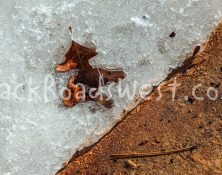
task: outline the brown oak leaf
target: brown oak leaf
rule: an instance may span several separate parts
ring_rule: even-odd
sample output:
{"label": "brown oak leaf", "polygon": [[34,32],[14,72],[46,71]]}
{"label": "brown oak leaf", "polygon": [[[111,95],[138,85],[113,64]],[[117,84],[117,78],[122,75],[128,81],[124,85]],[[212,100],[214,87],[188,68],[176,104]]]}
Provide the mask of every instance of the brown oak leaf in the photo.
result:
{"label": "brown oak leaf", "polygon": [[[111,82],[115,82],[116,83],[125,78],[125,73],[120,70],[114,70],[99,68],[94,68],[89,64],[89,60],[93,57],[97,55],[96,49],[83,46],[74,41],[73,40],[70,48],[65,56],[66,57],[66,61],[56,66],[56,72],[64,72],[68,71],[72,69],[79,69],[78,73],[76,77],[72,76],[68,83],[68,87],[71,93],[71,94],[67,91],[64,92],[64,99],[63,99],[65,107],[71,107],[81,102],[88,101],[95,101],[100,104],[108,108],[112,106],[112,100],[106,100],[109,98],[100,93],[100,96],[93,98],[89,95],[89,89],[94,88],[98,89],[94,92],[94,96],[96,94],[102,80],[103,85],[106,85]],[[82,90],[80,86],[78,86],[79,83],[83,84],[86,88],[84,94],[81,94]]]}

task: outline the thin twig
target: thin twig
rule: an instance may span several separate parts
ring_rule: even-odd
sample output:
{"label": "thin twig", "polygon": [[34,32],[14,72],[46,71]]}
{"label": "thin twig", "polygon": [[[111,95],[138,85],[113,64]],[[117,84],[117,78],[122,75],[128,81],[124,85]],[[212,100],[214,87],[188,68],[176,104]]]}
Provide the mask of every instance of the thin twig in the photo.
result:
{"label": "thin twig", "polygon": [[135,158],[150,157],[154,157],[166,155],[181,153],[183,152],[190,151],[197,149],[198,148],[195,144],[195,146],[192,146],[176,150],[173,150],[161,152],[154,152],[144,153],[146,152],[142,153],[133,153],[117,154],[112,154],[110,155],[111,159],[126,159]]}

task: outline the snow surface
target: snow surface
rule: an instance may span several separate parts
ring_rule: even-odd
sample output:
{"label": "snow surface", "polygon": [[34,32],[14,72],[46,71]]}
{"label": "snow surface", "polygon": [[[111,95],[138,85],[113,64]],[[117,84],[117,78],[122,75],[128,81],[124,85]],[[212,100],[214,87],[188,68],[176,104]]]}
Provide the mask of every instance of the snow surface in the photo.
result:
{"label": "snow surface", "polygon": [[[81,44],[95,46],[99,54],[90,62],[95,66],[102,66],[116,68],[122,68],[128,75],[119,85],[124,88],[128,85],[132,95],[134,87],[137,95],[141,86],[146,83],[153,85],[157,85],[166,77],[168,73],[185,59],[187,54],[191,53],[195,46],[205,41],[213,28],[222,18],[222,0],[216,0],[108,0],[61,0],[0,0],[0,40],[1,44],[0,57],[0,169],[1,175],[46,175],[53,174],[62,167],[62,163],[66,162],[78,148],[87,146],[96,141],[114,125],[121,117],[121,112],[131,104],[132,100],[118,95],[117,85],[112,87],[116,106],[108,110],[91,102],[86,104],[80,104],[76,107],[69,109],[62,108],[60,96],[54,97],[53,93],[58,94],[68,78],[68,74],[60,75],[54,73],[55,64],[61,63],[64,59],[64,55],[69,47],[72,38]],[[176,31],[176,38],[169,38],[169,34]],[[53,92],[45,88],[47,84],[53,84],[50,87]],[[69,26],[73,28],[73,36],[69,32]],[[30,94],[30,89],[36,92]],[[37,85],[38,89],[32,89]]]}

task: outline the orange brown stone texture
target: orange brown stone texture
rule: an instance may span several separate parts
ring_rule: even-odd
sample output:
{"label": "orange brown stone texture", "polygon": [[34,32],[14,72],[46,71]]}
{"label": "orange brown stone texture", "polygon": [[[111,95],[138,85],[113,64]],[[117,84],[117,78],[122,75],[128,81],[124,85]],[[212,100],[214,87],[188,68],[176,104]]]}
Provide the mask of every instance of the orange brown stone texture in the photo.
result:
{"label": "orange brown stone texture", "polygon": [[[186,71],[182,73],[178,72],[168,80],[167,79],[161,89],[162,97],[160,101],[155,100],[160,96],[157,89],[150,95],[151,99],[148,101],[144,101],[132,111],[116,126],[112,130],[90,149],[80,156],[76,154],[64,168],[57,175],[186,175],[222,175],[222,99],[210,100],[206,95],[208,87],[213,87],[218,90],[220,98],[222,95],[222,25],[221,23],[212,34],[203,51],[196,56],[191,64],[194,66],[188,67]],[[130,152],[149,152],[157,151],[172,150],[185,147],[192,145],[198,145],[198,149],[194,151],[156,157],[115,160],[110,159],[111,154]],[[175,101],[172,101],[172,89],[168,85],[172,83],[175,77],[181,86],[177,88]],[[206,99],[202,101],[195,99],[192,95],[192,88],[199,84],[203,84],[196,92],[197,97],[202,96]]]}

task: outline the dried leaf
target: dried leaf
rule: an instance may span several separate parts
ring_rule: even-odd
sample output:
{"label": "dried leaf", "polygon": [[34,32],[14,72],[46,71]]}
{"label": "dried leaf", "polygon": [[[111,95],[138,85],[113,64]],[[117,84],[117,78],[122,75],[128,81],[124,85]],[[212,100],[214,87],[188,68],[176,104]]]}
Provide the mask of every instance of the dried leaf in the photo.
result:
{"label": "dried leaf", "polygon": [[[71,107],[81,102],[82,101],[90,101],[88,100],[94,101],[108,108],[112,107],[112,100],[106,100],[109,98],[103,95],[103,98],[99,97],[93,98],[89,97],[89,89],[91,88],[95,88],[98,90],[100,83],[101,79],[103,83],[103,85],[107,85],[108,83],[113,82],[118,83],[121,79],[125,78],[125,74],[123,71],[119,70],[112,70],[100,68],[94,68],[89,64],[89,60],[93,57],[97,55],[96,49],[92,48],[88,48],[81,45],[74,41],[72,41],[72,44],[66,55],[65,54],[66,59],[64,63],[57,65],[56,70],[58,72],[64,72],[68,71],[72,69],[78,69],[79,71],[77,76],[76,77],[72,76],[69,81],[68,86],[68,87],[71,91],[71,96],[66,90],[64,93],[64,105],[67,107]],[[79,83],[83,84],[87,87],[85,93],[80,97],[78,96],[82,89],[76,84],[80,84]],[[72,98],[68,99],[69,95],[70,96]]]}

